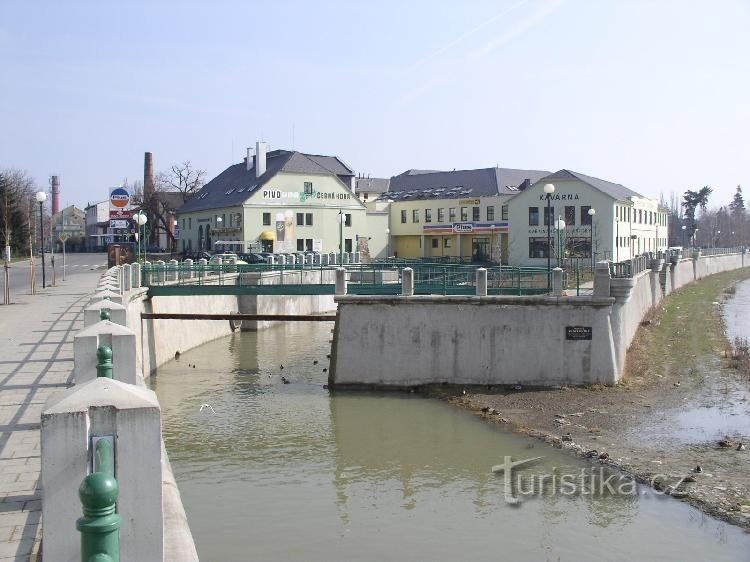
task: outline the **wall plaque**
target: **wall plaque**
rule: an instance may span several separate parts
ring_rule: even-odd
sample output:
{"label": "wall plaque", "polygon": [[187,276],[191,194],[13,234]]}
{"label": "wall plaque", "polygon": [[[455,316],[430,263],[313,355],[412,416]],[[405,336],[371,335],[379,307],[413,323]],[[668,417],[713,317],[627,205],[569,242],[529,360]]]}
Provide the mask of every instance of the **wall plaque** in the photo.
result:
{"label": "wall plaque", "polygon": [[592,327],[588,326],[566,326],[566,340],[571,340],[575,341],[582,340],[592,340]]}

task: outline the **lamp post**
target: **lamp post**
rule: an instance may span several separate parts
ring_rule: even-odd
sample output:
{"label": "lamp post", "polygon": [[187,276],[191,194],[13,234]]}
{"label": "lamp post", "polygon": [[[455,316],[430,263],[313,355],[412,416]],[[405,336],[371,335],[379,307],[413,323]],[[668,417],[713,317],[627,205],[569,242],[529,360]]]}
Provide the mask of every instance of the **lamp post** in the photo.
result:
{"label": "lamp post", "polygon": [[552,184],[545,184],[542,189],[546,195],[547,203],[545,218],[547,229],[547,254],[548,276],[548,292],[551,291],[551,224],[552,221],[550,216],[551,212],[550,208],[551,204],[551,196],[555,190],[555,186]]}
{"label": "lamp post", "polygon": [[596,212],[595,208],[590,208],[588,211],[590,226],[590,246],[591,262],[591,266],[592,272],[594,271],[595,263],[593,240],[594,224],[593,219]]}
{"label": "lamp post", "polygon": [[714,246],[715,248],[717,244],[720,236],[721,232],[720,230],[717,230],[716,237],[714,241],[713,247]]}
{"label": "lamp post", "polygon": [[343,265],[343,229],[344,217],[343,210],[340,209],[338,214],[339,230],[339,265]]}
{"label": "lamp post", "polygon": [[686,241],[685,237],[686,233],[686,225],[682,225],[681,229],[682,231],[682,244],[684,248],[686,245]]}
{"label": "lamp post", "polygon": [[697,233],[699,229],[697,228],[696,227],[693,233],[693,241],[692,245],[694,249],[697,245]]}
{"label": "lamp post", "polygon": [[562,257],[563,259],[563,254],[561,240],[562,231],[566,228],[566,224],[562,217],[558,215],[558,219],[555,223],[555,227],[557,231],[557,244],[558,248],[557,257],[557,266],[561,268]]}
{"label": "lamp post", "polygon": [[[219,229],[220,229],[223,221],[222,217],[217,216],[216,219],[216,228]],[[219,237],[220,239],[220,234]],[[220,249],[219,251],[221,251]]]}
{"label": "lamp post", "polygon": [[172,230],[173,236],[173,252],[176,253],[177,251],[177,240],[175,235],[177,231],[178,223],[177,219],[173,220],[173,232]]}
{"label": "lamp post", "polygon": [[42,266],[43,282],[43,288],[46,288],[46,275],[45,266],[44,243],[44,236],[43,213],[43,205],[47,198],[46,192],[40,191],[36,193],[35,198],[39,205],[40,218],[41,236],[40,238],[41,242]]}
{"label": "lamp post", "polygon": [[619,241],[620,243],[619,234],[619,224],[620,220],[619,217],[615,217],[616,229],[616,247],[615,245],[616,251],[616,256],[615,262],[619,264]]}
{"label": "lamp post", "polygon": [[387,227],[386,230],[386,260],[388,259],[389,255],[390,235],[390,228]]}
{"label": "lamp post", "polygon": [[490,228],[491,228],[490,252],[490,265],[492,265],[493,261],[493,255],[494,235],[494,231],[496,227],[497,226],[493,224]]}
{"label": "lamp post", "polygon": [[136,225],[137,223],[138,235],[137,237],[138,241],[138,260],[140,263],[141,255],[141,240],[143,237],[141,234],[141,229],[147,222],[147,216],[140,209],[135,215]]}

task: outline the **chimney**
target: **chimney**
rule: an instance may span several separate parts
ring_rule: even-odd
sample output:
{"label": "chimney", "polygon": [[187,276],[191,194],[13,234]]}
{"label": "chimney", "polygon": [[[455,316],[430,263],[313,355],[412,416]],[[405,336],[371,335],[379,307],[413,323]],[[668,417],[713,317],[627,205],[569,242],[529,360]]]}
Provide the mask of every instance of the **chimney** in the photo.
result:
{"label": "chimney", "polygon": [[350,186],[352,193],[352,194],[356,194],[356,177],[352,176],[350,179]]}
{"label": "chimney", "polygon": [[143,183],[144,187],[144,195],[153,194],[154,190],[154,182],[153,163],[152,152],[145,152],[144,163],[144,179]]}
{"label": "chimney", "polygon": [[248,146],[247,151],[247,155],[245,159],[246,167],[246,171],[250,171],[253,167],[254,160],[252,154],[252,148]]}
{"label": "chimney", "polygon": [[255,173],[256,179],[263,175],[266,171],[266,158],[267,144],[261,140],[256,143],[256,149],[255,153],[256,157],[255,168]]}
{"label": "chimney", "polygon": [[60,185],[58,176],[53,175],[51,178],[52,196],[52,200],[51,204],[52,210],[52,215],[56,215],[60,210]]}

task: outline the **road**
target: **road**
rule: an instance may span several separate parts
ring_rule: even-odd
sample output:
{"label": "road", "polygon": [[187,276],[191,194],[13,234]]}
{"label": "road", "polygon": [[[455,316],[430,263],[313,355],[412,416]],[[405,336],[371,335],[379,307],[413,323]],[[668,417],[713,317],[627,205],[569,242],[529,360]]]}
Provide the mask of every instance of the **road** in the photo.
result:
{"label": "road", "polygon": [[[52,255],[48,253],[45,257],[46,286],[51,287],[54,283],[59,286],[63,283],[67,284],[75,280],[77,276],[83,273],[89,273],[93,270],[100,270],[106,267],[107,253],[70,253],[66,255],[65,264],[65,283],[63,277],[62,254],[54,254],[54,273],[52,265]],[[12,262],[10,266],[10,285],[11,303],[20,304],[30,296],[30,267],[29,260]],[[42,269],[41,258],[35,258],[36,267],[37,290],[42,291]]]}

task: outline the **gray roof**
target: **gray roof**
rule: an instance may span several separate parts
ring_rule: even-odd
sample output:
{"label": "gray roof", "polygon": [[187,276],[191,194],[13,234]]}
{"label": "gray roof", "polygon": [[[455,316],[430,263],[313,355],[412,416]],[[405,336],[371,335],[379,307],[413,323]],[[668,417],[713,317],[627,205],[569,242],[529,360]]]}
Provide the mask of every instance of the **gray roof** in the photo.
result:
{"label": "gray roof", "polygon": [[562,169],[539,180],[538,183],[565,180],[579,180],[618,200],[624,200],[629,197],[642,197],[644,196],[622,185],[611,182],[566,169]]}
{"label": "gray roof", "polygon": [[178,210],[182,213],[242,205],[260,188],[280,172],[300,173],[316,175],[335,175],[348,190],[349,188],[346,178],[354,175],[353,171],[337,157],[305,154],[295,151],[276,150],[267,152],[266,161],[266,172],[259,178],[255,178],[255,167],[247,171],[245,162],[230,166],[206,184]]}
{"label": "gray roof", "polygon": [[410,170],[391,178],[388,192],[384,195],[393,200],[419,200],[435,198],[442,199],[516,194],[550,173],[546,171],[497,168],[432,172],[426,171]]}
{"label": "gray roof", "polygon": [[368,178],[356,178],[356,192],[381,193],[388,191],[390,182],[390,179],[386,178]]}

